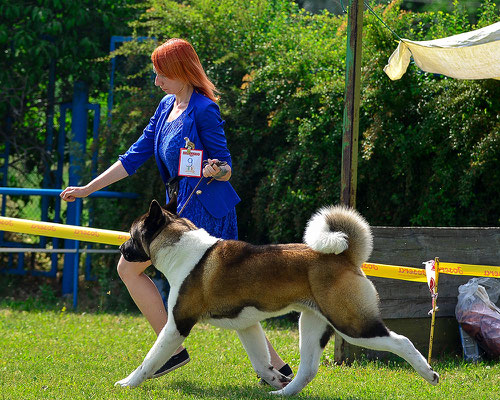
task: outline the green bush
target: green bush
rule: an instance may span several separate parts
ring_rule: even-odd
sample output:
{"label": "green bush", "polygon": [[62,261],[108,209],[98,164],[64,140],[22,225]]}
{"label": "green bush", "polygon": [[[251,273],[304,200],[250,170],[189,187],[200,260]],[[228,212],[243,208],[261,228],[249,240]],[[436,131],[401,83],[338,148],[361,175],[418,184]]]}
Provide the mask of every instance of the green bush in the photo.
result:
{"label": "green bush", "polygon": [[[287,0],[223,1],[192,0],[181,4],[173,1],[151,1],[148,9],[132,26],[136,34],[157,38],[158,43],[176,35],[193,42],[209,75],[221,92],[220,103],[234,166],[233,183],[243,200],[237,208],[241,238],[256,242],[300,241],[306,221],[316,208],[339,201],[342,124],[345,78],[346,17],[328,14],[311,15]],[[498,186],[499,132],[499,82],[493,80],[461,81],[424,73],[412,65],[400,81],[391,82],[382,70],[396,45],[394,36],[371,13],[366,12],[364,18],[362,85],[357,206],[372,224],[394,225],[475,226],[497,225],[499,221],[500,199]],[[435,12],[416,14],[400,10],[398,1],[374,9],[400,36],[415,40],[427,40],[450,35],[488,25],[499,19],[495,3],[484,1],[478,13],[476,26],[471,26],[466,11],[456,3],[452,13]],[[113,124],[113,132],[119,143],[131,144],[147,121],[161,94],[152,95],[146,77],[151,69],[149,64],[143,70],[143,86],[124,88],[114,114],[122,124]],[[127,43],[118,53],[125,55],[149,54],[156,44]],[[155,182],[157,196],[162,195],[161,182]],[[152,169],[140,176],[158,176]]]}
{"label": "green bush", "polygon": [[[390,82],[382,71],[387,55],[395,45],[391,44],[386,32],[375,23],[367,31],[365,43],[364,64],[368,66],[363,81],[362,112],[362,126],[360,130],[363,134],[358,192],[360,209],[373,224],[428,226],[494,226],[499,224],[498,172],[494,165],[498,163],[500,152],[500,108],[497,100],[500,95],[500,84],[493,80],[465,81],[424,73],[412,65],[400,81]],[[384,15],[400,35],[417,40],[426,40],[449,35],[484,26],[494,22],[492,11],[494,4],[484,1],[477,27],[468,26],[466,13],[460,11],[457,4],[454,13],[400,14],[397,9],[387,10]]]}
{"label": "green bush", "polygon": [[[0,152],[4,150],[6,142],[11,145],[10,174],[10,186],[33,187],[41,186],[41,179],[47,166],[57,164],[57,154],[46,150],[46,140],[49,133],[48,118],[55,118],[59,104],[71,101],[74,81],[83,80],[91,87],[91,96],[99,98],[106,93],[108,86],[108,65],[94,62],[96,58],[109,54],[110,35],[124,34],[128,29],[125,23],[139,13],[139,8],[131,6],[132,0],[84,0],[80,1],[62,0],[17,0],[0,2],[0,85],[2,92],[0,103]],[[54,82],[53,99],[50,99],[49,75],[52,69]],[[23,176],[33,172],[37,175],[30,181]]]}

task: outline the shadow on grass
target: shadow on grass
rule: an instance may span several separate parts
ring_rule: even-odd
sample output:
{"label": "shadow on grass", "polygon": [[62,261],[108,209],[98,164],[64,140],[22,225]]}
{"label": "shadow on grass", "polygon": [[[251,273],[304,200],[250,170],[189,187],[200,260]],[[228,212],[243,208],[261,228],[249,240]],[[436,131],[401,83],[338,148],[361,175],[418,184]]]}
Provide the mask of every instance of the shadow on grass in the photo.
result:
{"label": "shadow on grass", "polygon": [[[270,386],[260,386],[244,384],[240,385],[222,385],[202,386],[187,380],[178,380],[170,384],[171,389],[176,390],[187,396],[193,396],[202,398],[225,399],[279,399],[284,397],[273,395],[269,393],[272,390]],[[285,398],[294,399],[323,400],[327,399],[332,400],[356,400],[353,397],[311,396],[305,393]],[[142,389],[147,397],[150,388],[144,385]]]}
{"label": "shadow on grass", "polygon": [[[413,371],[418,376],[419,376],[418,372],[406,361],[402,358],[392,353],[387,353],[387,357],[383,359],[371,359],[363,355],[360,356],[349,364],[336,365],[334,362],[328,358],[322,359],[321,365],[331,368],[335,368],[350,367],[355,368],[359,367],[363,368],[370,367],[375,367],[380,369],[381,371],[385,369],[390,370],[402,370]],[[480,361],[474,364],[464,360],[462,356],[455,354],[446,354],[439,357],[433,358],[431,362],[431,367],[439,373],[439,370],[469,367],[477,365],[491,366],[496,364],[499,360],[492,359],[485,357]]]}

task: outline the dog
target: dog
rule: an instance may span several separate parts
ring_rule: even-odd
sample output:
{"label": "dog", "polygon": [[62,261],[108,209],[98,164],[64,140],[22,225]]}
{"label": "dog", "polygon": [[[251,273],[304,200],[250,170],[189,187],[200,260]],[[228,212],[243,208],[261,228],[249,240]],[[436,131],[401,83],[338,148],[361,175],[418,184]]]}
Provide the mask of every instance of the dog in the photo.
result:
{"label": "dog", "polygon": [[[204,321],[219,327],[236,330],[256,373],[275,389],[272,393],[280,395],[293,395],[301,391],[317,374],[321,354],[333,333],[337,332],[348,342],[358,346],[395,353],[408,361],[423,378],[433,385],[438,383],[439,377],[407,338],[388,330],[381,318],[377,291],[360,268],[370,255],[373,241],[370,226],[356,210],[343,206],[332,206],[320,209],[308,222],[304,236],[304,244],[253,245],[242,241],[219,239],[198,228],[188,219],[177,216],[174,209],[163,208],[153,199],[148,212],[134,221],[130,231],[131,238],[120,246],[120,250],[127,261],[151,261],[153,265],[167,277],[171,288],[168,297],[168,321],[140,366],[127,377],[114,384],[124,387],[136,387],[155,373],[173,354],[186,338],[197,322]],[[300,338],[300,364],[295,378],[291,381],[271,366],[264,333],[260,324],[260,320],[285,314],[292,311],[300,312],[299,326]]]}

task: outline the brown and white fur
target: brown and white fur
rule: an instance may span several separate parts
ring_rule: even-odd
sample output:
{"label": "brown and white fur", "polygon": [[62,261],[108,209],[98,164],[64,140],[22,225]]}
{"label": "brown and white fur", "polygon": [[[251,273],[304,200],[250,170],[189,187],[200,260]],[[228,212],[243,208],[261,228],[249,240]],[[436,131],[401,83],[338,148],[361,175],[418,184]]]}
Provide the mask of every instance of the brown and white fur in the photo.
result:
{"label": "brown and white fur", "polygon": [[[358,346],[395,353],[409,362],[423,378],[432,384],[438,384],[439,377],[407,338],[388,330],[381,320],[376,289],[361,270],[361,266],[368,258],[372,250],[372,236],[370,226],[359,213],[346,207],[338,206],[323,208],[309,220],[304,237],[305,244],[288,244],[255,246],[242,241],[221,240],[196,227],[191,222],[168,211],[153,201],[147,214],[137,219],[131,227],[131,238],[119,248],[127,261],[145,261],[151,259],[153,265],[166,276],[170,284],[168,300],[168,321],[141,365],[126,378],[115,385],[135,387],[147,379],[166,362],[183,342],[196,322],[205,321],[216,326],[236,330],[256,373],[276,389],[273,393],[281,395],[292,395],[301,391],[317,374],[321,353],[335,330],[347,341]],[[301,312],[299,323],[300,337],[300,363],[297,374],[291,382],[271,366],[264,333],[259,322],[264,319],[285,314],[293,310]]]}

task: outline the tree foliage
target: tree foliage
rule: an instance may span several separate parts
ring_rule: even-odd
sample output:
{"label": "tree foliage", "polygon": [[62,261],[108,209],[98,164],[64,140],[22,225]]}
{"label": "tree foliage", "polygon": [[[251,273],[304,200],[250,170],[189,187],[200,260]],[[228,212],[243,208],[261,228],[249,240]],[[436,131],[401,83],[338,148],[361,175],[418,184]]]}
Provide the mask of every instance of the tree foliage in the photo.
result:
{"label": "tree foliage", "polygon": [[[151,40],[124,43],[114,54],[121,61],[112,124],[106,127],[99,148],[102,171],[136,140],[163,95],[152,83],[149,57],[155,46],[171,37],[183,37],[194,45],[207,72],[220,91],[220,103],[234,165],[232,181],[243,201],[237,208],[241,238],[256,242],[300,241],[306,220],[318,207],[339,201],[347,23],[346,17],[324,13],[311,15],[289,0],[192,0],[188,1],[150,0],[131,11],[125,4],[101,0],[96,8],[84,2],[88,15],[70,7],[70,17],[63,18],[70,2],[59,1],[31,2],[26,0],[10,18],[19,21],[12,32],[24,31],[24,42],[0,29],[0,42],[12,70],[0,72],[12,110],[18,107],[43,109],[44,69],[51,57],[57,57],[59,77],[66,73],[69,82],[79,76],[86,76],[98,91],[107,76],[107,63],[91,62],[106,52],[109,31],[116,34],[126,27],[118,24],[139,10],[126,28],[136,36],[148,36]],[[493,80],[461,81],[424,73],[412,65],[400,81],[391,82],[382,70],[396,45],[394,35],[367,11],[364,16],[362,84],[357,206],[373,225],[498,226],[500,215],[499,177],[500,135],[500,83]],[[452,12],[403,13],[397,0],[374,9],[399,36],[415,40],[429,40],[482,27],[498,20],[498,10],[493,2],[485,0],[472,20],[457,1]],[[143,193],[142,199],[163,198],[164,190],[154,163],[150,162],[135,176],[124,181],[114,188]],[[137,215],[118,203],[108,217],[106,207],[99,209],[100,221],[131,219]],[[44,28],[35,28],[26,23],[25,10],[43,22]],[[26,74],[31,59],[41,75]],[[57,43],[40,39],[43,34],[55,35]],[[15,126],[21,133],[34,130],[21,125]],[[19,96],[22,90],[34,90],[30,96]],[[61,92],[69,83],[60,81]],[[43,138],[43,126],[35,130]],[[28,112],[20,120],[26,125]]]}
{"label": "tree foliage", "polygon": [[[109,71],[108,65],[94,62],[96,58],[108,55],[111,35],[128,33],[127,21],[133,18],[141,8],[130,6],[135,3],[130,0],[22,0],[10,1],[0,0],[0,83],[2,96],[0,104],[0,135],[3,145],[8,141],[13,147],[11,163],[29,171],[34,168],[44,169],[42,161],[51,156],[44,151],[47,129],[47,114],[53,115],[51,108],[60,103],[71,101],[73,83],[77,80],[84,80],[92,90],[91,94],[106,93]],[[51,105],[49,93],[49,71],[52,65],[55,77],[54,98]]]}
{"label": "tree foliage", "polygon": [[[284,241],[300,241],[304,226],[311,213],[319,207],[339,200],[342,123],[345,77],[346,17],[328,14],[312,15],[302,10],[293,2],[276,0],[222,0],[218,2],[196,0],[181,2],[152,0],[147,11],[132,25],[136,35],[155,37],[159,43],[171,37],[183,37],[192,42],[209,74],[221,92],[220,106],[227,123],[226,130],[234,165],[233,183],[242,198],[238,213],[241,237],[255,242]],[[362,87],[357,206],[372,224],[388,225],[477,226],[498,225],[500,213],[498,160],[500,155],[499,114],[500,85],[497,80],[461,81],[424,73],[412,65],[400,81],[391,82],[382,70],[396,45],[394,36],[369,12],[364,17]],[[470,26],[468,13],[456,3],[452,13],[437,12],[421,13],[402,12],[397,0],[374,9],[400,36],[415,40],[428,40],[482,27],[497,21],[498,12],[494,3],[484,0],[476,18],[478,25]],[[133,101],[120,104],[114,115],[138,116],[134,130],[145,124],[147,115],[140,115],[140,105]],[[151,51],[155,44],[145,45],[131,43],[122,48],[120,54],[129,55]],[[121,92],[122,96],[144,99],[151,93],[143,88]],[[139,134],[134,131],[129,134],[117,126],[129,144]]]}

